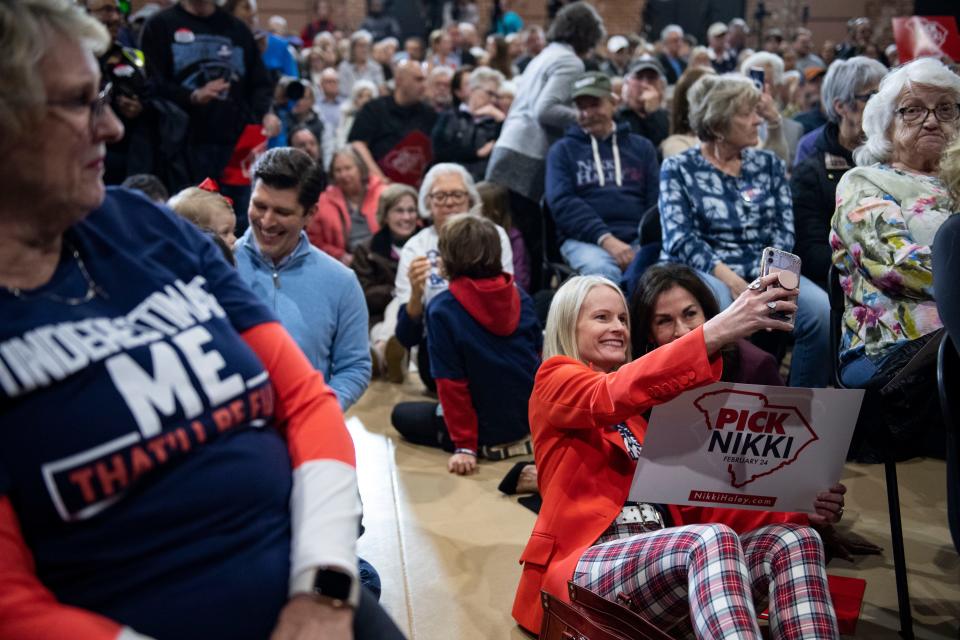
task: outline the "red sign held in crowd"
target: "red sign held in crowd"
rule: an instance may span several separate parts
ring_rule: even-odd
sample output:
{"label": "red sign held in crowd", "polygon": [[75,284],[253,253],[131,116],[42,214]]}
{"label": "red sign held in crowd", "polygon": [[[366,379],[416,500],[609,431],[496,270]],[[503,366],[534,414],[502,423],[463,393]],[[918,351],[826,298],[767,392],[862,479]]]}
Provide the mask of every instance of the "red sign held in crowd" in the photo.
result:
{"label": "red sign held in crowd", "polygon": [[952,16],[910,16],[892,18],[894,37],[899,57],[899,62],[902,64],[916,58],[929,56],[938,57],[946,56],[955,61],[960,60],[960,39],[956,19]]}

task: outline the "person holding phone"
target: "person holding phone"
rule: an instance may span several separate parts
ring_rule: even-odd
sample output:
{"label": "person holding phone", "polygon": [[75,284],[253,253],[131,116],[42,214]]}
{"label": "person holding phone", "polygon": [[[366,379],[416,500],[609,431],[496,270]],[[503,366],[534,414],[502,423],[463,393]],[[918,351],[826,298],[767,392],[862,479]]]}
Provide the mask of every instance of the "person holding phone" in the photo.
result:
{"label": "person holding phone", "polygon": [[[688,92],[690,126],[700,139],[700,146],[666,159],[661,167],[659,204],[663,233],[662,260],[690,265],[712,289],[722,309],[728,307],[760,273],[760,257],[766,246],[791,251],[794,241],[792,200],[783,162],[770,152],[756,149],[762,96],[751,80],[742,76],[707,76],[697,81]],[[801,275],[790,381],[791,386],[824,387],[829,383],[829,369],[823,365],[829,361],[829,302],[825,292]]]}
{"label": "person holding phone", "polygon": [[[772,273],[744,291],[727,309],[673,341],[630,362],[631,325],[625,299],[617,286],[601,276],[577,276],[568,280],[554,296],[546,324],[543,363],[537,373],[529,404],[529,417],[543,506],[520,560],[524,566],[512,613],[523,628],[537,633],[542,620],[541,589],[566,600],[568,579],[614,601],[624,596],[653,623],[679,637],[760,639],[754,608],[769,599],[771,638],[838,638],[836,618],[827,587],[822,543],[816,532],[791,517],[799,514],[745,512],[733,509],[695,508],[627,501],[647,425],[642,413],[689,390],[721,379],[721,349],[759,330],[790,331],[790,325],[771,317],[771,311],[795,311],[787,290],[770,286],[777,278]],[[807,517],[812,524],[836,523],[842,516],[845,486],[824,480],[825,491],[819,493]]]}

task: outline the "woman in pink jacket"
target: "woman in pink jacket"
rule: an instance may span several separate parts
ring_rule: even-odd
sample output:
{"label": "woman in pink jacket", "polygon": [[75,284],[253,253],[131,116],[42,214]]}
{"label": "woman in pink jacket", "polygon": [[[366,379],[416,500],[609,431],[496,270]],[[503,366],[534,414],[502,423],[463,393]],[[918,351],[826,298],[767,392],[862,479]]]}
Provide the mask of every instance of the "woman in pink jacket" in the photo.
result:
{"label": "woman in pink jacket", "polygon": [[331,183],[320,196],[316,213],[306,229],[312,244],[349,266],[353,258],[353,248],[367,241],[379,229],[376,214],[380,196],[386,185],[377,176],[370,174],[363,160],[352,147],[344,147],[334,153],[328,173]]}

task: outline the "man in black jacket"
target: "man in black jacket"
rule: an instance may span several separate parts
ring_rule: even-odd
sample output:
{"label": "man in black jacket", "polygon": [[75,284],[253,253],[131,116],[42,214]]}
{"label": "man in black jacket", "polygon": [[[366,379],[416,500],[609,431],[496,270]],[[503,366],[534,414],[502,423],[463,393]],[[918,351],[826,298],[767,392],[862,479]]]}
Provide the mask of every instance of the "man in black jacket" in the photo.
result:
{"label": "man in black jacket", "polygon": [[829,121],[816,141],[813,153],[793,169],[791,180],[796,238],[794,251],[802,260],[802,274],[826,291],[832,251],[829,244],[830,226],[835,207],[837,185],[843,175],[854,166],[852,151],[861,144],[863,108],[871,96],[876,93],[880,80],[886,73],[886,67],[874,60],[861,56],[845,60],[837,60],[831,66],[824,80],[821,91],[822,106]]}

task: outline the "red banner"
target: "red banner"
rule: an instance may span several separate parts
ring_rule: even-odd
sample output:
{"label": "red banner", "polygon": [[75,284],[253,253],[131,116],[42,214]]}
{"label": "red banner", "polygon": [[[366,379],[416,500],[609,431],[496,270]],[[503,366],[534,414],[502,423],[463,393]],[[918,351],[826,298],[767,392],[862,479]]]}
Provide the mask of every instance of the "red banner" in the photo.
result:
{"label": "red banner", "polygon": [[911,16],[892,18],[894,36],[901,65],[916,58],[929,56],[936,57],[947,56],[954,61],[960,61],[960,35],[955,18],[951,16]]}

